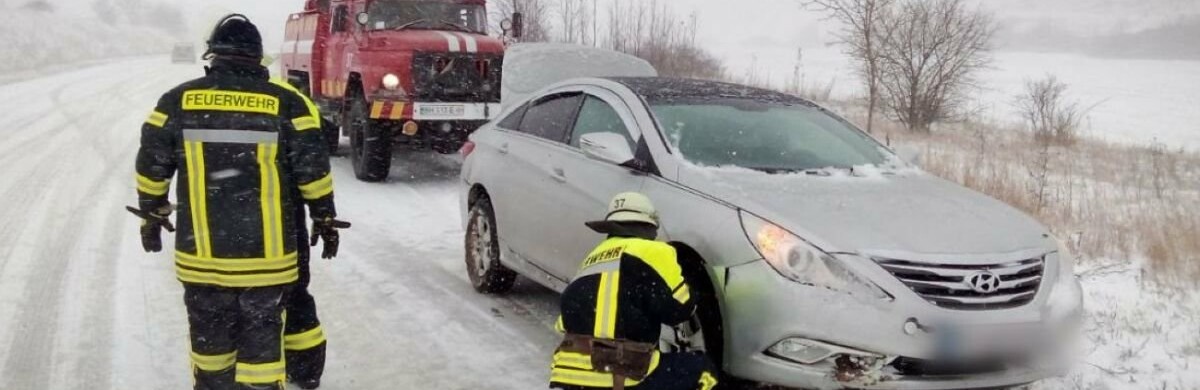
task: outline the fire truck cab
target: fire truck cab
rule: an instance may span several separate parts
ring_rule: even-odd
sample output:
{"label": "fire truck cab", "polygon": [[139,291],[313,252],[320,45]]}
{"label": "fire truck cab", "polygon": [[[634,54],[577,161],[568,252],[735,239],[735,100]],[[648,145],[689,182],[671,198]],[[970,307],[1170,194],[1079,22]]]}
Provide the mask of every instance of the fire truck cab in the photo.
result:
{"label": "fire truck cab", "polygon": [[[502,40],[487,35],[488,26],[485,0],[308,0],[304,11],[288,16],[280,59],[282,73],[296,87],[309,94],[321,108],[326,121],[350,139],[350,153],[356,176],[362,181],[382,181],[389,175],[393,146],[402,145],[410,149],[430,149],[442,153],[451,153],[459,149],[471,132],[499,113],[501,71],[505,46]],[[336,148],[339,132],[331,132],[331,144]]]}

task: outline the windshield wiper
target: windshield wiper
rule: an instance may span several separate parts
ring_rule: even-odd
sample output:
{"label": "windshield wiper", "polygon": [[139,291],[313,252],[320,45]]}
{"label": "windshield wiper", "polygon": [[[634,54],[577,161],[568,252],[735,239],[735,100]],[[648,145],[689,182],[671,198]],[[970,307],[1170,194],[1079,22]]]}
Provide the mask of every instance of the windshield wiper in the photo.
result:
{"label": "windshield wiper", "polygon": [[472,33],[474,32],[460,25],[450,22],[442,20],[438,20],[438,24],[439,23],[453,27],[458,30],[462,31],[463,32]]}
{"label": "windshield wiper", "polygon": [[393,30],[403,30],[419,23],[425,22],[429,22],[429,20],[427,19],[419,19],[412,21],[393,28]]}

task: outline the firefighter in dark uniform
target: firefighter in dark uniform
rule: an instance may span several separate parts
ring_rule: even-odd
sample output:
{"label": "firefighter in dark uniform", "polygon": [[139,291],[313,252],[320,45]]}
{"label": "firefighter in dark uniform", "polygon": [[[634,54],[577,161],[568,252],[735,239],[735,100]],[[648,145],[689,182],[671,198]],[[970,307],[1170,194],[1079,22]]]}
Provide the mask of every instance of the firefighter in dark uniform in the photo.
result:
{"label": "firefighter in dark uniform", "polygon": [[144,249],[151,253],[162,250],[161,229],[173,230],[168,216],[174,208],[168,200],[171,179],[177,175],[178,226],[174,255],[177,278],[183,283],[190,330],[191,358],[195,389],[282,389],[286,376],[283,335],[285,319],[284,301],[299,278],[297,250],[306,243],[298,241],[297,203],[307,204],[316,235],[324,241],[326,254],[336,254],[339,229],[350,225],[336,220],[327,146],[319,130],[320,118],[314,116],[305,98],[285,86],[270,82],[267,69],[262,66],[262,44],[257,28],[242,15],[230,15],[216,24],[204,58],[212,60],[206,76],[181,85],[163,95],[141,130],[141,145],[136,158],[136,179],[140,207],[130,210],[144,219],[141,230]]}
{"label": "firefighter in dark uniform", "polygon": [[656,348],[663,324],[673,326],[691,319],[695,307],[672,246],[656,241],[658,226],[657,215],[649,199],[640,193],[621,193],[612,200],[605,220],[586,223],[591,229],[609,235],[584,261],[578,274],[563,292],[560,307],[562,313],[556,327],[566,335],[554,355],[550,380],[552,388],[570,389],[596,389],[710,390],[717,384],[713,363],[700,352],[664,353]]}
{"label": "firefighter in dark uniform", "polygon": [[[287,314],[284,337],[285,355],[288,381],[295,383],[302,389],[310,390],[318,388],[323,374],[326,357],[326,339],[317,314],[315,300],[308,289],[311,278],[309,265],[310,259],[310,250],[304,243],[309,241],[310,237],[304,223],[306,214],[303,206],[297,203],[293,209],[297,223],[298,261],[299,279],[285,300],[285,307]],[[311,116],[321,118],[318,108],[309,98],[304,97]],[[303,93],[285,81],[276,79],[272,81],[288,88],[302,97]],[[327,246],[321,257],[331,259],[336,252],[335,246]],[[293,198],[302,198],[303,194],[296,187],[293,191]],[[314,234],[310,245],[316,245],[316,241],[319,237]],[[322,131],[337,131],[323,128]]]}

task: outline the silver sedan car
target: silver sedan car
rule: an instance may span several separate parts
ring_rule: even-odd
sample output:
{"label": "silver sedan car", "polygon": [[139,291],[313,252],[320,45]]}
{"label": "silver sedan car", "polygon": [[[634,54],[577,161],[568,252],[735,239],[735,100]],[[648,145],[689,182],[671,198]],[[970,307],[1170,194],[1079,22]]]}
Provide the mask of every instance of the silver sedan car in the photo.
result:
{"label": "silver sedan car", "polygon": [[810,388],[918,389],[1017,387],[1062,372],[1070,362],[1068,345],[1076,332],[1082,304],[1080,286],[1072,271],[1072,256],[1041,224],[1006,204],[921,171],[846,121],[811,102],[785,94],[717,82],[646,77],[640,78],[575,78],[546,87],[505,109],[500,118],[471,135],[461,173],[467,269],[477,291],[504,293],[518,274],[560,291],[570,282],[584,256],[602,238],[585,227],[583,222],[602,218],[608,198],[622,191],[638,191],[651,197],[660,211],[662,240],[677,246],[684,272],[701,305],[693,322],[677,332],[673,344],[705,349],[731,377],[779,386]]}

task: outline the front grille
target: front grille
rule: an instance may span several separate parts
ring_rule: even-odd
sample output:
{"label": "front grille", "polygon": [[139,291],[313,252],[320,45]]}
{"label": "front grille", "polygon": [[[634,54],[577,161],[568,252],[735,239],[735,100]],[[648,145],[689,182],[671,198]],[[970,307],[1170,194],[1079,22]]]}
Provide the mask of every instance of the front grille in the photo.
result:
{"label": "front grille", "polygon": [[501,73],[503,62],[502,56],[478,53],[421,53],[414,54],[412,62],[413,88],[412,95],[416,100],[426,102],[500,102]]}
{"label": "front grille", "polygon": [[[1030,303],[1035,297],[1039,288],[1044,270],[1044,257],[1023,260],[979,265],[944,264],[890,259],[875,259],[877,263],[926,300],[940,307],[959,310],[991,310],[1017,307]],[[985,293],[973,287],[967,281],[987,272],[1000,280],[984,289]]]}

